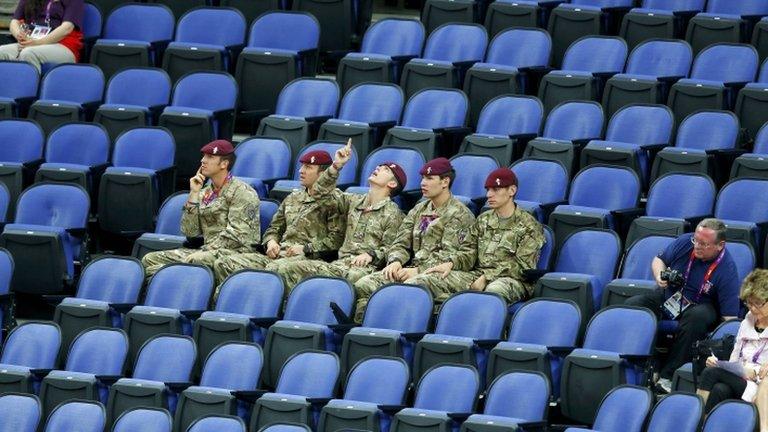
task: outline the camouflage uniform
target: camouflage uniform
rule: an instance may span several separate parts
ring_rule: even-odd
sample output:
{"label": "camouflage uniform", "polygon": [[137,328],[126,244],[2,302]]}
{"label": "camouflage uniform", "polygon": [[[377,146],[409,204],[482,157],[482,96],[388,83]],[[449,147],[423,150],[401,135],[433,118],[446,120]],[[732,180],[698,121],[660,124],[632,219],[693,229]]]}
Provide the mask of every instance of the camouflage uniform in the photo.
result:
{"label": "camouflage uniform", "polygon": [[[387,264],[398,260],[405,267],[410,260],[409,267],[418,267],[419,274],[404,283],[425,285],[431,291],[436,302],[443,302],[450,294],[468,288],[473,280],[471,271],[476,261],[476,237],[472,228],[474,217],[467,207],[452,196],[442,207],[435,209],[431,201],[425,201],[416,205],[403,220],[394,243],[387,253]],[[355,285],[358,300],[356,319],[360,319],[370,296],[378,287],[391,282],[380,271],[360,279]],[[445,262],[453,262],[453,270],[444,278],[438,273],[422,274],[429,268]]]}
{"label": "camouflage uniform", "polygon": [[[276,240],[281,246],[280,259],[288,261],[306,260],[304,256],[285,257],[284,253],[289,247],[310,245],[313,253],[319,253],[338,250],[342,242],[345,225],[342,210],[342,192],[335,188],[328,194],[310,194],[307,189],[294,191],[283,200],[264,235],[262,244],[266,247],[270,240]],[[273,260],[264,254],[256,252],[227,255],[217,259],[213,266],[218,285],[231,274],[242,269],[265,269]]]}
{"label": "camouflage uniform", "polygon": [[474,274],[475,279],[485,274],[487,284],[484,291],[498,293],[509,303],[528,298],[532,295],[532,285],[523,281],[522,274],[524,270],[536,268],[540,252],[545,240],[542,228],[538,221],[518,206],[509,218],[501,218],[492,210],[485,212],[478,217],[476,223],[478,261]]}
{"label": "camouflage uniform", "polygon": [[[304,277],[316,275],[347,278],[353,284],[362,277],[372,273],[384,266],[386,249],[394,240],[403,217],[402,212],[392,200],[387,198],[368,208],[367,203],[367,195],[344,193],[342,197],[342,210],[346,216],[346,231],[344,242],[339,250],[339,259],[330,263],[320,260],[275,260],[267,266],[267,270],[278,272],[284,277],[287,286],[290,290]],[[334,190],[340,173],[332,166],[321,174],[314,186],[317,193],[324,194]],[[351,263],[354,258],[363,253],[368,253],[374,260],[366,267],[354,267]]]}
{"label": "camouflage uniform", "polygon": [[212,193],[213,186],[211,181],[199,191],[198,205],[186,206],[182,212],[181,232],[188,237],[204,236],[204,245],[199,249],[183,248],[149,253],[141,259],[148,277],[154,274],[164,265],[179,262],[200,264],[212,267],[216,259],[222,256],[250,251],[251,245],[260,241],[259,201],[257,193],[247,184],[235,178],[230,178],[222,187],[217,197],[207,204],[203,203],[203,197],[208,193]]}

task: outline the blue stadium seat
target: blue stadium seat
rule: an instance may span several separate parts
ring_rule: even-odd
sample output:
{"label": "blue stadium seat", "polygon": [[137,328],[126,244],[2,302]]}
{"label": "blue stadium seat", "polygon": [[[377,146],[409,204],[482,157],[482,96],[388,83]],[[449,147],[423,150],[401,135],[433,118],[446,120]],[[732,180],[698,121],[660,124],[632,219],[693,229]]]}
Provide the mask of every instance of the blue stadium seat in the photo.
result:
{"label": "blue stadium seat", "polygon": [[389,357],[369,356],[354,365],[347,379],[343,398],[330,400],[322,409],[317,426],[318,432],[327,432],[351,428],[358,428],[363,427],[367,430],[378,432],[388,432],[392,414],[383,411],[380,406],[396,406],[404,404],[410,383],[409,367],[405,361]]}
{"label": "blue stadium seat", "polygon": [[466,23],[448,24],[438,26],[427,39],[422,57],[410,60],[403,68],[400,84],[407,98],[411,98],[420,90],[433,87],[444,88],[461,88],[465,73],[472,64],[483,60],[488,42],[488,36],[485,28],[478,24]]}
{"label": "blue stadium seat", "polygon": [[43,183],[29,187],[20,195],[17,203],[15,223],[5,225],[3,232],[0,236],[0,246],[10,251],[15,263],[14,291],[33,294],[51,294],[60,292],[74,280],[74,261],[80,258],[85,249],[84,240],[89,213],[89,198],[87,192],[78,186],[66,184],[47,184]]}
{"label": "blue stadium seat", "polygon": [[692,15],[704,10],[705,0],[643,0],[638,8],[633,8],[624,16],[619,33],[619,36],[625,39],[630,47],[634,48],[646,40],[659,38],[666,39],[682,39],[684,29]]}
{"label": "blue stadium seat", "polygon": [[650,414],[650,418],[647,424],[646,430],[651,430],[655,432],[697,432],[703,412],[703,404],[702,400],[698,395],[683,393],[672,393],[662,398],[654,407]]}
{"label": "blue stadium seat", "polygon": [[[550,211],[554,208],[554,204],[565,202],[567,192],[569,186],[568,173],[563,164],[557,161],[530,158],[517,161],[510,167],[516,175],[519,183],[515,201],[516,205],[535,216],[539,222],[544,223],[549,216],[547,209]],[[547,178],[546,182],[539,181],[542,178]]]}
{"label": "blue stadium seat", "polygon": [[621,385],[609,391],[600,404],[595,420],[591,429],[573,427],[566,429],[566,432],[592,431],[611,432],[642,432],[648,414],[652,406],[653,396],[649,389],[631,385]]}
{"label": "blue stadium seat", "polygon": [[762,223],[768,221],[768,203],[754,197],[759,197],[768,192],[768,180],[758,179],[734,179],[721,188],[715,205],[714,216],[726,223],[726,238],[733,240],[741,240],[750,243],[756,251],[760,251],[761,241],[766,233]]}
{"label": "blue stadium seat", "polygon": [[560,103],[571,100],[599,100],[605,84],[606,77],[623,71],[627,57],[628,49],[626,43],[621,38],[610,36],[586,36],[577,40],[570,45],[565,53],[562,63],[561,70],[555,70],[542,77],[538,90],[538,97],[542,102],[547,113]]}
{"label": "blue stadium seat", "polygon": [[223,432],[246,432],[246,425],[240,417],[231,416],[211,415],[209,416],[201,417],[192,423],[187,430],[187,432],[205,432],[213,430]]}
{"label": "blue stadium seat", "polygon": [[35,68],[29,63],[16,61],[0,61],[0,117],[4,118],[21,117],[26,117],[30,105],[37,97],[39,81],[39,74]]}
{"label": "blue stadium seat", "polygon": [[11,214],[15,214],[16,201],[21,192],[31,181],[34,170],[42,161],[45,138],[43,130],[34,121],[18,119],[0,120],[0,140],[5,143],[0,149],[0,181],[7,187],[10,197],[10,206]]}
{"label": "blue stadium seat", "polygon": [[669,88],[677,79],[688,77],[693,59],[693,55],[690,47],[685,41],[677,40],[649,40],[639,44],[631,51],[627,63],[625,73],[616,74],[608,79],[603,94],[602,103],[608,116],[613,116],[618,110],[627,105],[638,103],[666,103]]}
{"label": "blue stadium seat", "polygon": [[105,426],[105,417],[104,408],[101,403],[81,400],[65,401],[56,407],[47,418],[44,432],[66,432],[76,430],[83,432],[102,432]]}
{"label": "blue stadium seat", "polygon": [[0,359],[0,392],[5,393],[17,392],[35,394],[39,391],[40,380],[50,370],[55,368],[61,344],[61,333],[59,328],[54,322],[33,322],[24,323],[10,331],[5,342]]}
{"label": "blue stadium seat", "polygon": [[159,408],[154,408],[145,407],[141,408],[135,408],[127,410],[117,418],[111,430],[113,432],[132,432],[139,430],[146,432],[172,432],[172,417],[166,410]]}
{"label": "blue stadium seat", "polygon": [[192,72],[180,78],[174,86],[171,105],[165,108],[160,116],[159,125],[168,128],[174,137],[176,144],[176,153],[175,160],[178,175],[185,180],[194,175],[199,167],[199,149],[213,139],[230,139],[233,132],[237,93],[237,84],[231,76],[223,72]]}
{"label": "blue stadium seat", "polygon": [[143,304],[132,308],[125,314],[124,327],[130,339],[129,362],[133,361],[141,346],[154,335],[165,333],[192,335],[192,321],[208,308],[214,284],[213,272],[207,267],[200,265],[179,263],[165,266],[158,271],[149,282]]}
{"label": "blue stadium seat", "polygon": [[[319,49],[322,54],[332,57],[341,57],[352,49],[353,36],[362,32],[363,26],[358,32],[358,25],[359,13],[363,13],[361,6],[366,3],[353,0],[336,0],[330,1],[308,0],[293,0],[291,10],[309,13],[318,19],[321,28],[320,43]],[[372,12],[369,5],[367,15]]]}
{"label": "blue stadium seat", "polygon": [[208,415],[237,415],[242,418],[246,415],[249,406],[243,400],[238,400],[236,396],[242,398],[252,393],[257,388],[263,364],[263,356],[261,348],[257,344],[242,342],[231,342],[217,346],[206,359],[199,385],[187,388],[179,397],[174,417],[174,432],[185,432],[190,425],[198,418]]}
{"label": "blue stadium seat", "polygon": [[[742,154],[735,159],[731,168],[730,179],[741,178],[761,178],[768,179],[768,161],[765,156],[768,156],[768,127],[762,125],[756,135],[752,152]],[[742,126],[744,126],[742,117],[739,118],[742,120]]]}
{"label": "blue stadium seat", "polygon": [[105,81],[104,75],[97,66],[85,64],[61,64],[53,68],[47,73],[43,77],[40,89],[39,99],[30,106],[28,118],[37,122],[42,128],[46,135],[59,126],[65,123],[74,121],[91,120],[96,109],[101,104]]}
{"label": "blue stadium seat", "polygon": [[535,372],[513,371],[504,374],[495,379],[490,386],[487,392],[483,414],[472,414],[461,426],[461,432],[480,432],[503,431],[513,428],[518,429],[546,425],[550,398],[550,383],[543,374]]}
{"label": "blue stadium seat", "polygon": [[395,414],[390,430],[392,432],[406,432],[422,430],[428,426],[437,430],[454,430],[458,428],[458,420],[463,420],[469,414],[474,412],[476,399],[480,386],[480,378],[473,366],[454,364],[436,366],[428,370],[419,381],[416,392],[413,408],[404,408]]}
{"label": "blue stadium seat", "polygon": [[266,393],[255,402],[250,422],[250,430],[256,430],[275,422],[290,422],[310,425],[315,425],[319,417],[319,412],[322,404],[333,397],[339,381],[340,373],[339,359],[333,352],[305,350],[292,355],[283,366],[274,392]]}
{"label": "blue stadium seat", "polygon": [[104,27],[103,37],[97,41],[91,51],[90,62],[100,67],[108,79],[121,69],[132,67],[146,67],[159,66],[164,46],[173,39],[175,24],[175,18],[172,12],[166,7],[156,4],[131,4],[122,4],[111,11],[107,17]]}
{"label": "blue stadium seat", "polygon": [[729,400],[720,403],[709,413],[703,426],[702,432],[715,432],[719,430],[727,430],[735,432],[749,432],[753,431],[757,428],[759,423],[757,410],[754,404],[735,400]]}
{"label": "blue stadium seat", "polygon": [[[101,178],[99,189],[98,211],[100,228],[107,232],[134,237],[144,232],[151,231],[155,225],[155,217],[162,200],[171,193],[175,185],[175,174],[174,159],[176,151],[173,137],[166,129],[154,127],[138,127],[124,132],[116,139],[112,156],[112,166],[107,168]],[[146,151],[149,142],[153,151]]]}
{"label": "blue stadium seat", "polygon": [[705,11],[694,16],[687,25],[686,40],[692,45],[694,52],[698,53],[712,44],[725,42],[738,43],[746,40],[750,34],[752,26],[757,19],[768,14],[768,3],[761,0],[745,0],[738,2],[733,2],[725,0],[708,0]]}
{"label": "blue stadium seat", "polygon": [[96,401],[107,403],[108,385],[123,375],[125,362],[128,349],[128,342],[125,332],[120,329],[95,327],[83,332],[74,339],[68,352],[65,367],[61,370],[53,370],[44,377],[40,386],[40,397],[43,414],[46,418],[62,402],[72,399],[80,399]]}
{"label": "blue stadium seat", "polygon": [[318,139],[339,141],[346,142],[350,137],[360,157],[366,156],[375,148],[380,145],[387,130],[399,123],[404,103],[404,96],[402,90],[396,85],[388,83],[363,83],[354,86],[348,90],[341,101],[338,116],[322,124],[318,134]]}
{"label": "blue stadium seat", "polygon": [[361,168],[359,177],[359,186],[366,187],[365,191],[367,191],[367,178],[374,170],[378,166],[386,162],[395,161],[402,167],[408,178],[406,185],[402,188],[404,192],[411,192],[420,190],[420,176],[419,171],[426,161],[422,153],[414,149],[390,146],[376,149],[367,156],[364,161]]}
{"label": "blue stadium seat", "polygon": [[314,76],[317,67],[320,32],[320,25],[316,18],[307,13],[282,11],[270,11],[261,15],[252,22],[246,47],[238,57],[235,76],[240,89],[239,110],[246,117],[254,120],[274,112],[281,89],[292,80],[304,76]]}
{"label": "blue stadium seat", "polygon": [[[696,391],[696,386],[694,385],[693,366],[691,362],[681,365],[674,373],[672,380],[672,391],[688,392],[692,393]],[[736,336],[741,324],[741,319],[732,319],[721,323],[711,332],[707,335],[706,339],[711,340],[721,339],[727,336]]]}
{"label": "blue stadium seat", "polygon": [[432,294],[422,286],[399,284],[388,284],[375,291],[369,299],[360,327],[354,327],[344,336],[341,348],[341,365],[342,377],[346,378],[347,374],[355,364],[367,357],[379,355],[379,356],[402,357],[408,365],[412,364],[414,345],[427,331],[433,308]]}
{"label": "blue stadium seat", "polygon": [[[759,134],[763,126],[768,120],[768,116],[766,113],[766,104],[768,101],[768,96],[763,94],[767,92],[768,86],[768,62],[763,61],[757,78],[755,82],[747,83],[743,88],[738,89],[738,93],[733,110],[740,120],[741,125],[744,130],[744,135],[741,140],[749,145],[752,140],[757,147]],[[764,19],[759,25],[768,26],[768,19]],[[761,60],[765,59],[765,53],[761,53]],[[765,34],[764,29],[761,33]],[[756,27],[755,32],[759,30]]]}
{"label": "blue stadium seat", "polygon": [[419,20],[389,17],[378,20],[368,28],[363,37],[360,52],[352,52],[345,55],[340,61],[337,73],[337,79],[344,93],[356,84],[367,82],[400,82],[401,71],[404,63],[413,58],[420,57],[425,38],[425,29]]}
{"label": "blue stadium seat", "polygon": [[277,201],[269,199],[265,199],[260,201],[259,211],[260,215],[260,229],[262,237],[271,223],[271,222],[279,207],[279,203]]}
{"label": "blue stadium seat", "polygon": [[[0,326],[0,337],[5,337],[4,331],[12,327],[13,321],[12,311],[14,296],[11,292],[11,284],[14,272],[14,268],[15,264],[12,256],[7,250],[0,248]],[[0,193],[2,192],[2,188],[0,188]]]}
{"label": "blue stadium seat", "polygon": [[[85,2],[84,5],[83,15],[81,28],[83,45],[80,49],[80,59],[88,59],[92,48],[97,39],[101,36],[102,32],[104,17],[103,17],[101,8],[96,4],[89,2]],[[44,71],[44,66],[40,68]]]}
{"label": "blue stadium seat", "polygon": [[528,73],[531,68],[539,68],[546,67],[549,63],[552,42],[547,32],[541,29],[512,28],[499,33],[493,38],[488,48],[484,61],[475,64],[467,71],[463,88],[469,98],[471,107],[470,120],[471,127],[477,125],[483,107],[496,96],[511,93],[523,94],[534,81],[534,76],[529,81]]}
{"label": "blue stadium seat", "polygon": [[167,198],[160,207],[157,218],[154,232],[150,232],[144,233],[135,241],[132,252],[132,256],[141,259],[145,254],[153,251],[173,249],[182,247],[186,237],[181,233],[180,224],[183,206],[188,198],[189,191],[181,191]]}
{"label": "blue stadium seat", "polygon": [[546,225],[542,225],[544,233],[545,241],[540,251],[539,259],[537,263],[536,269],[548,271],[550,269],[554,255],[555,247],[554,248],[555,242],[554,233],[550,227]]}
{"label": "blue stadium seat", "polygon": [[419,150],[426,160],[431,160],[439,153],[451,153],[449,147],[452,136],[452,130],[463,130],[466,124],[469,107],[468,99],[462,91],[453,89],[439,89],[428,88],[419,91],[410,97],[405,107],[401,124],[390,129],[385,136],[383,146],[391,145]]}
{"label": "blue stadium seat", "polygon": [[444,363],[469,364],[480,373],[480,381],[484,383],[488,355],[488,351],[498,343],[503,332],[507,317],[507,304],[499,295],[485,292],[463,291],[451,295],[443,304],[440,310],[434,332],[426,335],[416,344],[412,370],[414,381],[418,381],[431,367]]}
{"label": "blue stadium seat", "polygon": [[622,262],[622,269],[618,278],[607,284],[604,290],[602,300],[602,307],[620,304],[632,296],[646,293],[657,288],[651,269],[651,263],[654,257],[666,249],[666,247],[674,241],[675,237],[669,236],[651,235],[639,238],[627,247],[627,251]]}
{"label": "blue stadium seat", "polygon": [[546,29],[548,19],[552,9],[559,4],[546,0],[498,0],[488,5],[485,21],[485,26],[492,37],[500,32],[512,27],[541,28]]}
{"label": "blue stadium seat", "polygon": [[740,283],[742,282],[751,271],[755,269],[757,263],[755,249],[750,243],[737,240],[731,240],[727,242],[726,247],[731,255],[736,265],[737,273]]}
{"label": "blue stadium seat", "polygon": [[[277,180],[270,192],[269,197],[281,200],[291,193],[294,190],[302,188],[299,178],[301,164],[300,160],[303,155],[311,151],[322,150],[327,152],[332,158],[336,151],[345,145],[345,143],[333,141],[328,142],[324,141],[315,141],[301,148],[294,161],[293,180]],[[358,158],[356,150],[353,149],[350,160],[341,170],[337,181],[337,185],[343,188],[347,185],[355,184],[357,173]]]}
{"label": "blue stadium seat", "polygon": [[311,432],[312,430],[309,426],[305,425],[296,424],[290,423],[274,423],[259,430],[258,432]]}
{"label": "blue stadium seat", "polygon": [[36,432],[41,418],[41,412],[39,400],[36,396],[30,394],[10,393],[5,393],[0,398],[0,415],[4,420],[0,426],[0,431],[5,432]]}
{"label": "blue stadium seat", "polygon": [[466,205],[476,214],[479,212],[486,198],[485,180],[490,173],[500,166],[494,157],[483,155],[459,154],[451,159],[451,164],[454,168],[456,172],[456,177],[451,186],[451,193],[459,200]]}
{"label": "blue stadium seat", "polygon": [[151,68],[136,68],[121,70],[113,75],[108,81],[103,104],[96,110],[94,121],[103,125],[107,130],[111,139],[115,140],[123,132],[129,129],[156,124],[160,114],[170,101],[171,87],[171,81],[166,72],[161,69]]}
{"label": "blue stadium seat", "polygon": [[235,58],[244,45],[246,37],[246,23],[244,15],[236,9],[230,8],[212,8],[202,7],[188,11],[178,19],[174,40],[165,49],[162,64],[163,69],[167,71],[173,82],[177,82],[186,72],[203,70],[214,71],[228,71],[235,64]]}
{"label": "blue stadium seat", "polygon": [[535,298],[522,305],[514,315],[509,330],[508,340],[499,343],[490,352],[488,362],[487,381],[491,382],[505,373],[515,370],[528,370],[542,372],[551,384],[551,391],[555,398],[559,395],[562,360],[571,347],[575,347],[578,339],[581,325],[581,314],[577,305],[569,300],[549,298]]}
{"label": "blue stadium seat", "polygon": [[322,349],[335,352],[341,345],[342,339],[331,330],[330,326],[338,323],[329,304],[335,303],[347,316],[351,316],[355,301],[355,293],[349,282],[339,278],[311,277],[303,280],[292,289],[286,303],[283,319],[270,326],[264,343],[265,361],[267,366],[261,380],[266,386],[276,387],[281,368],[291,355],[306,349]]}
{"label": "blue stadium seat", "polygon": [[507,165],[513,160],[518,159],[523,149],[526,140],[539,135],[544,114],[543,106],[537,98],[530,96],[521,96],[503,95],[492,98],[480,111],[475,133],[464,138],[459,150],[460,153],[467,153],[484,154],[495,157],[500,165]]}
{"label": "blue stadium seat", "polygon": [[654,348],[657,323],[655,315],[647,309],[622,306],[611,306],[597,312],[589,323],[582,348],[577,348],[564,358],[562,375],[560,396],[562,412],[567,417],[586,424],[595,418],[600,402],[611,389],[621,384],[644,385],[648,372],[648,363]]}
{"label": "blue stadium seat", "polygon": [[239,178],[252,186],[262,199],[267,197],[269,188],[278,180],[287,178],[291,167],[291,150],[285,140],[278,138],[251,137],[239,143],[235,149],[236,161],[231,171],[233,175]]}
{"label": "blue stadium seat", "polygon": [[299,78],[287,84],[280,92],[274,114],[262,119],[259,125],[256,135],[274,138],[282,138],[290,145],[293,155],[297,155],[300,151],[312,138],[314,133],[322,122],[336,116],[340,95],[339,85],[330,79],[310,78]]}

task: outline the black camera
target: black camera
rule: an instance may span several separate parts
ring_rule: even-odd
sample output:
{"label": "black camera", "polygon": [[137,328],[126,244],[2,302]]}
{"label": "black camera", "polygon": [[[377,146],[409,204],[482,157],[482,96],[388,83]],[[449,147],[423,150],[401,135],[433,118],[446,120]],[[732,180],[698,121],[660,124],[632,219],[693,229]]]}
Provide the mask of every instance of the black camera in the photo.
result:
{"label": "black camera", "polygon": [[685,282],[684,278],[680,272],[676,270],[667,268],[660,273],[660,279],[667,282],[669,286],[674,288],[678,288],[683,286]]}

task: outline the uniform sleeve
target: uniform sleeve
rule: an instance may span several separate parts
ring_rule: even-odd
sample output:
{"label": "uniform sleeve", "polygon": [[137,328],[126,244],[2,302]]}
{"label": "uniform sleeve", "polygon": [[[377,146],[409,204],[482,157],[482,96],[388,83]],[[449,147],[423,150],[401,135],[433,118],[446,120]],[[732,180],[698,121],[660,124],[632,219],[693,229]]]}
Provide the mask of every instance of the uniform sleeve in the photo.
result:
{"label": "uniform sleeve", "polygon": [[[321,173],[318,179],[313,186],[313,192],[318,196],[324,196],[333,194],[336,189],[337,183],[339,176],[339,171],[337,170],[332,165]],[[342,193],[339,201],[342,206],[341,211],[345,216],[348,211],[352,197],[352,194]]]}
{"label": "uniform sleeve", "polygon": [[739,296],[739,288],[740,283],[735,265],[731,262],[727,267],[724,267],[722,272],[718,272],[717,285],[717,296],[719,304],[720,316],[738,316],[740,307]]}
{"label": "uniform sleeve", "polygon": [[337,192],[317,199],[325,200],[324,204],[326,215],[326,236],[314,236],[310,244],[314,252],[334,251],[339,249],[343,243],[346,227],[346,213],[342,211],[343,206],[342,201],[344,200],[341,193]]}
{"label": "uniform sleeve", "polygon": [[185,202],[182,212],[182,215],[180,227],[182,233],[188,237],[196,237],[202,235],[199,213],[199,200],[197,205],[187,207]]}
{"label": "uniform sleeve", "polygon": [[286,201],[290,199],[290,196],[284,199],[279,206],[277,211],[274,215],[269,227],[265,231],[262,242],[265,247],[271,239],[279,243],[281,240],[286,228],[285,207]]}
{"label": "uniform sleeve", "polygon": [[466,209],[462,208],[446,221],[441,244],[442,245],[437,262],[441,263],[446,262],[453,262],[453,270],[464,271],[471,271],[475,264],[477,253],[477,233],[474,227],[474,216]]}
{"label": "uniform sleeve", "polygon": [[397,239],[399,229],[403,220],[403,214],[398,209],[388,213],[384,227],[384,231],[381,242],[376,249],[373,250],[373,258],[372,265],[378,268],[383,267],[386,263],[386,251]]}
{"label": "uniform sleeve", "polygon": [[398,228],[396,237],[390,248],[387,250],[386,263],[397,261],[404,265],[407,264],[411,257],[412,245],[412,233],[416,218],[419,212],[419,206],[417,206],[407,214]]}
{"label": "uniform sleeve", "polygon": [[250,187],[243,185],[233,194],[227,215],[227,226],[213,237],[209,243],[205,245],[207,249],[236,249],[249,248],[254,244],[259,243],[260,237],[259,199],[257,194]]}

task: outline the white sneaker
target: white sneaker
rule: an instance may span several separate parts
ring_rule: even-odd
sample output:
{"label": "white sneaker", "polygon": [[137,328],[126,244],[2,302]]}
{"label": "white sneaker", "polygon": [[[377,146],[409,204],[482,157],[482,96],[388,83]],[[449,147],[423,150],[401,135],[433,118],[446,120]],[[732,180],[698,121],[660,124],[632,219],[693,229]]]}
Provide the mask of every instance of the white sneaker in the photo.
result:
{"label": "white sneaker", "polygon": [[663,378],[659,378],[656,384],[658,389],[659,389],[665,393],[670,393],[672,390],[672,383],[670,379]]}

